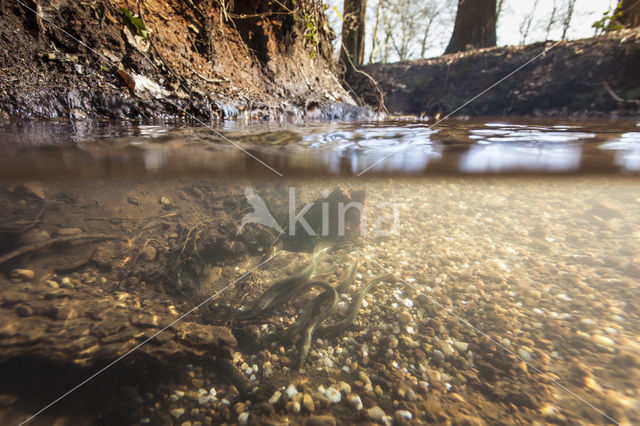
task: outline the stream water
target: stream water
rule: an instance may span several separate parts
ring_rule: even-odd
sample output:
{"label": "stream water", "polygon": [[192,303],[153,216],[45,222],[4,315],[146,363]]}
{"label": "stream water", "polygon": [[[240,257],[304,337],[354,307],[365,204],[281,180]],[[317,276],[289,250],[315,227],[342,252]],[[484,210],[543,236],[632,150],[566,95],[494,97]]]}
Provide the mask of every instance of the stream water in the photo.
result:
{"label": "stream water", "polygon": [[430,128],[430,122],[406,121],[373,123],[227,124],[212,129],[131,125],[35,124],[0,128],[0,286],[0,424],[15,424],[28,419],[35,424],[339,424],[374,422],[385,424],[640,424],[640,124],[636,120],[454,119]]}

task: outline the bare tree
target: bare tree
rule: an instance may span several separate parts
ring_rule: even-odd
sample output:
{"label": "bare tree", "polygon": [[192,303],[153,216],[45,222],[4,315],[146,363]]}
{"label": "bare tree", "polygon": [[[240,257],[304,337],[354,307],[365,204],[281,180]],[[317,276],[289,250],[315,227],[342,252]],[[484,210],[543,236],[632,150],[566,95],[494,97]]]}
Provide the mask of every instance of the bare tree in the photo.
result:
{"label": "bare tree", "polygon": [[501,14],[503,10],[503,6],[504,0],[499,0],[497,1],[496,12],[496,26],[498,25],[499,19]]}
{"label": "bare tree", "polygon": [[528,36],[535,14],[538,4],[538,0],[534,0],[532,10],[526,15],[524,17],[520,25],[520,33],[522,37],[521,44],[526,44],[526,40]]}
{"label": "bare tree", "polygon": [[575,7],[576,0],[566,0],[566,10],[564,15],[562,19],[562,40],[566,39],[568,30],[569,30]]}
{"label": "bare tree", "polygon": [[423,35],[420,47],[420,58],[424,58],[428,46],[427,42],[430,34],[431,28],[435,20],[441,13],[441,9],[430,9],[425,11],[425,23],[423,31]]}
{"label": "bare tree", "polygon": [[553,3],[552,10],[550,14],[549,20],[546,27],[545,40],[548,40],[551,29],[555,26],[557,17],[557,4],[556,0],[553,0]]}
{"label": "bare tree", "polygon": [[380,16],[385,0],[379,0],[376,6],[375,22],[373,32],[371,38],[371,51],[369,57],[369,63],[373,63],[375,55],[377,51],[378,45],[378,33],[380,22]]}

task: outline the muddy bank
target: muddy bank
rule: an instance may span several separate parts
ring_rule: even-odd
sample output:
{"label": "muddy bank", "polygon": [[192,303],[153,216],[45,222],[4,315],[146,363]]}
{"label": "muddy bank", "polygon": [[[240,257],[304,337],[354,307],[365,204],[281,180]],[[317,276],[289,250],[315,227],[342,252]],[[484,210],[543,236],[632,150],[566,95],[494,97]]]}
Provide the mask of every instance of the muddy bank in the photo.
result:
{"label": "muddy bank", "polygon": [[[99,1],[86,3],[61,0],[32,2],[0,2],[0,117],[7,119],[102,119],[130,119],[146,121],[178,120],[207,122],[228,118],[363,118],[370,112],[358,107],[342,87],[332,70],[330,36],[321,12],[309,2],[303,2],[291,13],[278,2],[258,0],[238,3],[223,10],[217,2],[196,0],[192,2],[147,0],[137,3],[133,1]],[[145,33],[136,27],[126,13],[143,18]],[[310,16],[314,24],[312,34],[304,20],[303,16]]]}
{"label": "muddy bank", "polygon": [[[459,111],[458,115],[610,116],[638,116],[640,112],[640,31],[627,30],[600,37],[574,41],[558,45]],[[364,71],[377,80],[385,96],[386,105],[391,113],[435,116],[448,114],[554,44],[548,42],[524,46],[485,49],[442,56],[438,58],[390,64],[376,64],[365,67]],[[358,74],[352,85],[368,104],[378,105],[378,97],[368,79]]]}

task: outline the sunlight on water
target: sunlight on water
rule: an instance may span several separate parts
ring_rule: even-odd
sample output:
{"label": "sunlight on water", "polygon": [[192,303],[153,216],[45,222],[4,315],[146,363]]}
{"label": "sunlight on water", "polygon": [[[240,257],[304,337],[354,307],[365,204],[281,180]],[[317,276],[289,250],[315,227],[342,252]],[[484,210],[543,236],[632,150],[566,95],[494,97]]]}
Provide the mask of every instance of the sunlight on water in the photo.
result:
{"label": "sunlight on water", "polygon": [[370,174],[405,174],[547,172],[566,173],[604,171],[634,173],[638,171],[635,145],[640,141],[636,122],[620,120],[562,121],[546,119],[535,122],[525,120],[504,122],[470,119],[443,122],[432,128],[428,122],[348,123],[312,123],[308,125],[260,124],[240,127],[236,124],[221,128],[222,136],[204,128],[147,126],[79,127],[61,124],[57,126],[30,125],[4,128],[3,155],[0,162],[5,177],[28,174],[67,174],[112,175],[150,173],[162,174],[198,172],[232,174],[240,172],[270,175],[272,171],[239,149],[243,149],[286,175],[306,174],[356,175],[366,170]]}

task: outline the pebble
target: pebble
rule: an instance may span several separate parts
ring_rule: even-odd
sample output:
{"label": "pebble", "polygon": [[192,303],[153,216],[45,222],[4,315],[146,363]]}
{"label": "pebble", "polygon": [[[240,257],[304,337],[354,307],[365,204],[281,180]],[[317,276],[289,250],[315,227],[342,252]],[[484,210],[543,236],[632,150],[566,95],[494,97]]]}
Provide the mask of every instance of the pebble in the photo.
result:
{"label": "pebble", "polygon": [[395,422],[402,424],[403,422],[407,421],[412,420],[413,416],[410,411],[404,410],[397,410],[394,414],[393,418]]}
{"label": "pebble", "polygon": [[373,406],[375,407],[368,408],[366,411],[367,416],[372,420],[381,423],[383,423],[386,416],[386,413],[378,406]]}
{"label": "pebble", "polygon": [[358,411],[362,410],[363,408],[363,403],[360,397],[360,396],[354,394],[350,394],[348,395],[347,396],[347,401],[352,407]]}
{"label": "pebble", "polygon": [[170,414],[177,420],[185,413],[185,409],[183,408],[176,408],[171,410],[170,409]]}
{"label": "pebble", "polygon": [[50,235],[46,231],[42,230],[33,229],[26,232],[20,236],[18,240],[19,244],[24,245],[28,245],[46,241],[50,239]]}
{"label": "pebble", "polygon": [[580,320],[580,327],[586,330],[592,330],[597,328],[597,324],[593,319],[587,318],[583,318],[585,319]]}
{"label": "pebble", "polygon": [[464,342],[456,341],[453,345],[455,349],[459,351],[460,352],[466,352],[468,349],[469,344]]}
{"label": "pebble", "polygon": [[32,280],[35,276],[35,274],[33,270],[25,269],[14,269],[11,273],[11,277],[26,281]]}
{"label": "pebble", "polygon": [[417,395],[413,389],[409,388],[406,393],[406,398],[408,401],[413,402],[417,401],[419,399]]}
{"label": "pebble", "polygon": [[324,393],[324,395],[328,398],[331,403],[337,403],[341,401],[341,392],[332,387],[329,387]]}
{"label": "pebble", "polygon": [[268,401],[271,405],[275,405],[280,399],[282,394],[280,391],[276,391],[269,399]]}
{"label": "pebble", "polygon": [[161,196],[163,197],[160,197],[159,202],[162,207],[162,208],[166,209],[170,208],[172,203],[171,203],[170,199],[165,196]]}
{"label": "pebble", "polygon": [[557,299],[561,300],[562,301],[570,302],[574,300],[567,295],[563,293],[561,293],[556,295]]}
{"label": "pebble", "polygon": [[593,343],[602,348],[604,348],[608,350],[613,350],[615,346],[615,342],[612,339],[600,334],[594,334],[591,339]]}
{"label": "pebble", "polygon": [[301,410],[301,406],[299,402],[297,401],[289,401],[287,404],[286,409],[287,407],[287,411],[294,413],[299,413]]}
{"label": "pebble", "polygon": [[269,361],[268,361],[263,364],[262,369],[263,375],[264,377],[268,377],[272,375],[273,371],[272,363]]}
{"label": "pebble", "polygon": [[305,393],[302,400],[302,404],[307,411],[311,413],[315,412],[315,405],[313,399],[310,394],[306,393]]}
{"label": "pebble", "polygon": [[384,393],[380,385],[376,384],[374,388],[374,392],[378,397],[382,397]]}
{"label": "pebble", "polygon": [[285,392],[291,400],[291,397],[292,399],[294,395],[298,394],[298,392],[296,388],[293,384],[291,384],[286,388]]}
{"label": "pebble", "polygon": [[243,412],[239,414],[238,419],[238,424],[241,426],[245,426],[248,424],[249,414],[248,412]]}
{"label": "pebble", "polygon": [[433,353],[433,360],[439,363],[444,361],[445,359],[445,357],[442,351],[438,350],[434,350]]}
{"label": "pebble", "polygon": [[351,391],[351,386],[347,383],[343,381],[341,381],[338,383],[338,387],[340,391],[345,393],[346,394],[350,393]]}
{"label": "pebble", "polygon": [[527,349],[523,348],[519,348],[518,351],[518,353],[523,360],[527,362],[530,362],[532,359],[532,357],[530,353]]}

